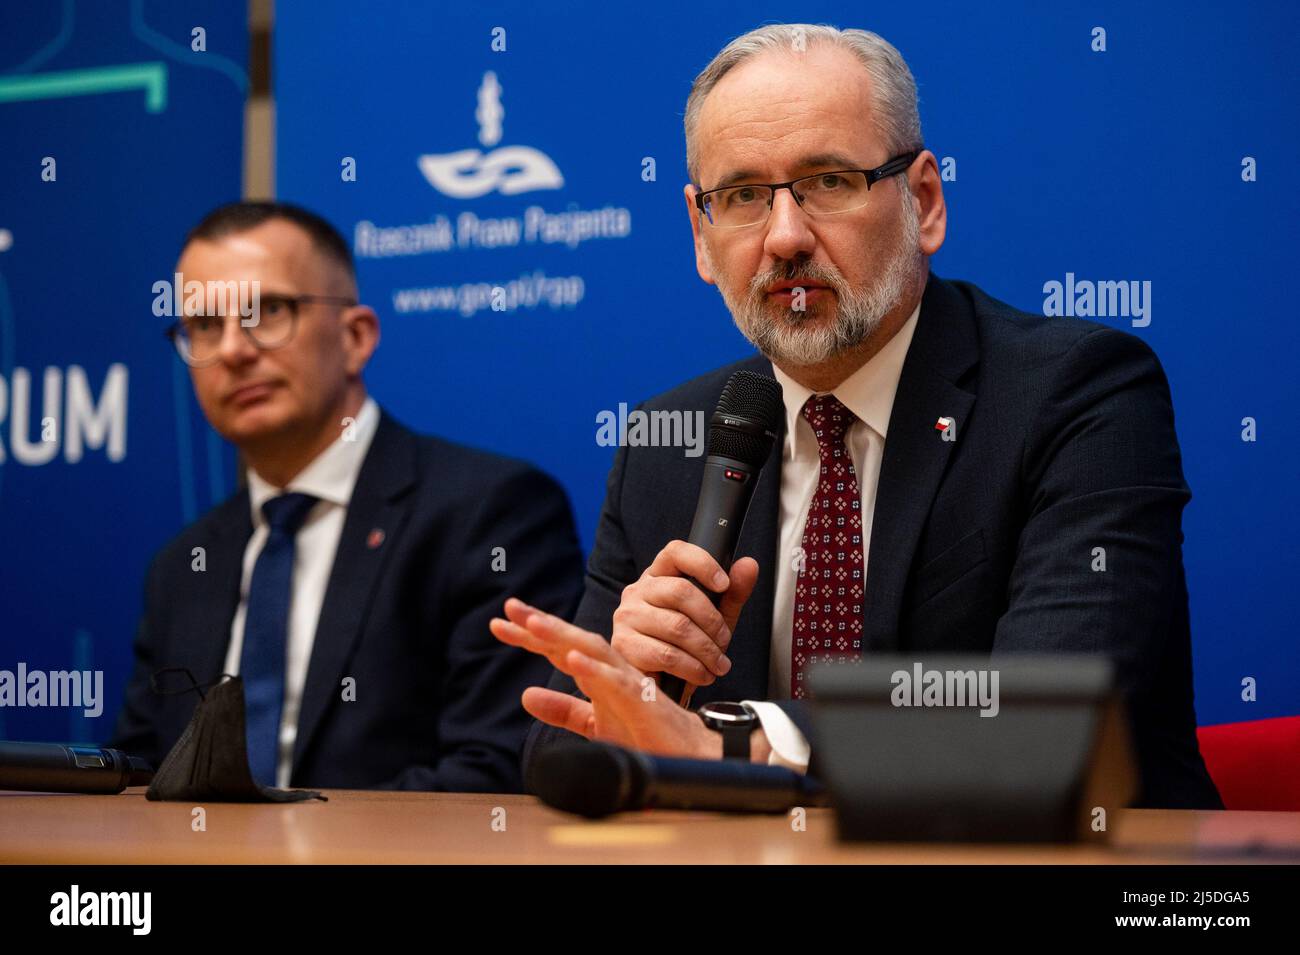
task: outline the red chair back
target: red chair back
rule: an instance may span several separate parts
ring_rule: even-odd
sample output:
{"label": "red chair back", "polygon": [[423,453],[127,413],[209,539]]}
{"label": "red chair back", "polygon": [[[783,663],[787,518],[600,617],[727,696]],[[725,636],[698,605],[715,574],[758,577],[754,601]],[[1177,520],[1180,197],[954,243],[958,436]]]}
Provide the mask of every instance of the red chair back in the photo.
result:
{"label": "red chair back", "polygon": [[1206,764],[1228,810],[1269,810],[1300,811],[1300,716],[1198,727],[1199,745]]}

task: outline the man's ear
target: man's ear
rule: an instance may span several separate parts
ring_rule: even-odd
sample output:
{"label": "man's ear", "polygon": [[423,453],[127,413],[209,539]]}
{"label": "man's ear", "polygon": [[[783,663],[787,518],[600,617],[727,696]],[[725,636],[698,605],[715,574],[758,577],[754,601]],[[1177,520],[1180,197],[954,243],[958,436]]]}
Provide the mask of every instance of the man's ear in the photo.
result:
{"label": "man's ear", "polygon": [[946,204],[942,188],[942,182],[937,159],[928,149],[920,154],[919,172],[913,171],[916,178],[915,184],[909,183],[915,201],[919,206],[918,217],[920,229],[920,241],[921,251],[930,256],[934,255],[942,245],[946,236]]}
{"label": "man's ear", "polygon": [[378,345],[380,338],[379,318],[372,308],[363,305],[346,308],[342,316],[342,330],[346,355],[346,370],[351,375],[360,375]]}
{"label": "man's ear", "polygon": [[684,188],[684,196],[688,212],[688,217],[691,225],[695,252],[697,271],[702,280],[709,284],[716,284],[709,266],[707,254],[704,249],[701,231],[701,220],[699,211],[695,203],[696,188],[688,183]]}

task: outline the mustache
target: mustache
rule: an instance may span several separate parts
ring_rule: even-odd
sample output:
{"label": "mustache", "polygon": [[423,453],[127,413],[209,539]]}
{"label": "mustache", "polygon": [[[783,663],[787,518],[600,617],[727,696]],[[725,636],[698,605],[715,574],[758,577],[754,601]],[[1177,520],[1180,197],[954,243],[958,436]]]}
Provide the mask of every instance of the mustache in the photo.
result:
{"label": "mustache", "polygon": [[770,286],[775,283],[785,281],[807,281],[830,287],[842,299],[848,290],[848,284],[838,269],[833,266],[825,266],[810,260],[788,260],[776,264],[755,275],[750,282],[748,291],[751,299],[761,300]]}

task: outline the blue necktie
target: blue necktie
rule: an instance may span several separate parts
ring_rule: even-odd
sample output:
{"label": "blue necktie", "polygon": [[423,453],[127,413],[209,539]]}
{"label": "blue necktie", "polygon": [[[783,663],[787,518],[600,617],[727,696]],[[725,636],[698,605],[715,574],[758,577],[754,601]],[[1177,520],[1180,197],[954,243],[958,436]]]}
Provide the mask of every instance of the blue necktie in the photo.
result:
{"label": "blue necktie", "polygon": [[240,665],[246,699],[246,732],[249,763],[253,779],[262,785],[275,786],[279,730],[283,705],[288,618],[292,591],[292,576],[295,547],[294,536],[318,498],[300,493],[287,493],[268,500],[261,507],[269,527],[269,534],[256,561],[249,588]]}

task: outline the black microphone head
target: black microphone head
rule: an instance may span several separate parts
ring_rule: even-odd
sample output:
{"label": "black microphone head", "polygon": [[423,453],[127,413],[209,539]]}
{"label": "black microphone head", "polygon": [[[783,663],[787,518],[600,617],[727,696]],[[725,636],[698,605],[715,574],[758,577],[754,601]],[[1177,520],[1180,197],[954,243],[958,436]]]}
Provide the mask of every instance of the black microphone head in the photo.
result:
{"label": "black microphone head", "polygon": [[734,373],[725,385],[710,424],[707,454],[737,460],[754,469],[761,469],[772,450],[783,412],[782,392],[779,383],[771,377],[743,370]]}
{"label": "black microphone head", "polygon": [[537,757],[529,779],[536,794],[547,806],[591,818],[598,818],[636,807],[645,790],[646,772],[629,751],[607,744],[582,741],[558,743],[543,750]]}

